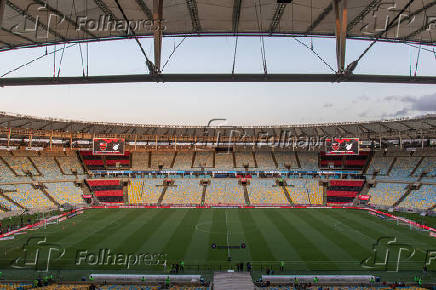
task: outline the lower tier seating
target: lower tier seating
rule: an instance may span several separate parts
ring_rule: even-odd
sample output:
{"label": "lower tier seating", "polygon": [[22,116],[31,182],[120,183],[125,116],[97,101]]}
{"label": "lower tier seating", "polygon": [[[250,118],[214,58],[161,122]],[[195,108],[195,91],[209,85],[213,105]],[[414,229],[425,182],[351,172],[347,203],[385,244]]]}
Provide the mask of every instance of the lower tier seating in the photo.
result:
{"label": "lower tier seating", "polygon": [[401,196],[405,193],[405,189],[406,185],[405,184],[383,183],[377,183],[375,187],[370,188],[369,193],[367,193],[371,196],[370,203],[372,204],[386,206],[391,206],[400,199]]}
{"label": "lower tier seating", "polygon": [[422,185],[419,190],[414,190],[401,202],[399,206],[406,208],[423,209],[427,209],[433,206],[436,202],[436,185]]}
{"label": "lower tier seating", "polygon": [[216,204],[220,203],[231,204],[243,204],[245,203],[243,187],[238,184],[238,180],[234,179],[224,179],[220,180],[219,179],[215,180],[212,180],[211,184],[207,188],[206,200],[205,202],[209,204]]}
{"label": "lower tier seating", "polygon": [[249,194],[250,204],[289,204],[280,186],[275,186],[275,179],[250,179],[250,185],[246,186]]}

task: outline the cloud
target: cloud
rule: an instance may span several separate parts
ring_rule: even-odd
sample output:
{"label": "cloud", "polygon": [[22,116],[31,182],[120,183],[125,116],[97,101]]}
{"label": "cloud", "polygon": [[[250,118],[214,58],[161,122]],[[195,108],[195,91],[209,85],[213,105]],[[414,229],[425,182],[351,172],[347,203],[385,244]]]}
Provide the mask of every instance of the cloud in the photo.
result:
{"label": "cloud", "polygon": [[428,95],[426,95],[422,96],[418,98],[408,98],[403,100],[403,102],[408,102],[410,105],[411,109],[415,111],[436,112],[436,93]]}

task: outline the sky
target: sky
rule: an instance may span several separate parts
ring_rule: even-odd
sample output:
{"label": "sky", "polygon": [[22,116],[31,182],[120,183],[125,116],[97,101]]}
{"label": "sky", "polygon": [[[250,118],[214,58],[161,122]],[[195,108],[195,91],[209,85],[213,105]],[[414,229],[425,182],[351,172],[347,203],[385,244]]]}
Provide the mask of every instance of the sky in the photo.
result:
{"label": "sky", "polygon": [[[417,116],[436,113],[436,85],[347,83],[142,83],[125,84],[10,87],[0,88],[0,111],[43,117],[50,117],[76,120],[150,124],[187,125],[206,125],[211,118],[225,118],[228,125],[276,125],[377,120]],[[134,40],[116,40],[66,48],[62,58],[62,51],[47,56],[3,77],[51,76],[60,69],[60,76],[81,76],[84,68],[88,67],[90,75],[131,74],[147,73],[144,58]],[[235,37],[201,37],[197,38],[164,38],[162,63],[166,62],[174,47],[183,40],[164,69],[163,73],[231,73],[233,64]],[[382,74],[425,75],[436,76],[436,54],[430,51],[432,47],[401,44],[381,43],[376,44],[360,62],[354,73]],[[268,73],[331,73],[330,69],[309,50],[291,37],[279,38],[264,38]],[[239,37],[235,60],[235,73],[263,73],[259,37]],[[46,48],[28,48],[0,53],[0,75],[44,54],[63,47],[59,45]],[[297,38],[315,50],[324,61],[336,69],[335,39]],[[370,42],[358,40],[347,40],[346,64],[355,60]],[[142,39],[141,42],[149,58],[153,59],[152,39]],[[81,49],[85,65],[82,66]]]}

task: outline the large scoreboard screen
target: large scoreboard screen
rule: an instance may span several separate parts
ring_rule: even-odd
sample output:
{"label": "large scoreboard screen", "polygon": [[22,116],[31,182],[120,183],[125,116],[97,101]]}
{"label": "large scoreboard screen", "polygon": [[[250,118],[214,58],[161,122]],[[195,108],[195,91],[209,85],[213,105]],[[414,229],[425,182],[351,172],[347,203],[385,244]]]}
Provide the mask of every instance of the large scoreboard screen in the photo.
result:
{"label": "large scoreboard screen", "polygon": [[326,155],[358,155],[359,153],[359,139],[357,138],[333,138],[331,139],[327,139],[325,140],[326,150]]}
{"label": "large scoreboard screen", "polygon": [[93,155],[124,155],[125,140],[124,139],[112,138],[94,138],[93,141]]}

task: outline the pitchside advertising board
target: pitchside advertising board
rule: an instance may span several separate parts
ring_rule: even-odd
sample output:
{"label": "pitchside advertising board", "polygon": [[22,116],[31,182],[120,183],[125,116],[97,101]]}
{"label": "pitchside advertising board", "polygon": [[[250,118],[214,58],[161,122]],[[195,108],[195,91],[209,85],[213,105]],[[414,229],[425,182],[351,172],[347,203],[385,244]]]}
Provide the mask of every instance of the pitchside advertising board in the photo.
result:
{"label": "pitchside advertising board", "polygon": [[112,138],[94,138],[93,141],[93,155],[124,155],[125,141],[124,139]]}
{"label": "pitchside advertising board", "polygon": [[359,138],[335,138],[331,139],[327,139],[325,140],[326,148],[326,155],[358,155],[359,153]]}

